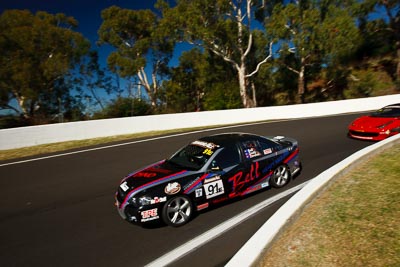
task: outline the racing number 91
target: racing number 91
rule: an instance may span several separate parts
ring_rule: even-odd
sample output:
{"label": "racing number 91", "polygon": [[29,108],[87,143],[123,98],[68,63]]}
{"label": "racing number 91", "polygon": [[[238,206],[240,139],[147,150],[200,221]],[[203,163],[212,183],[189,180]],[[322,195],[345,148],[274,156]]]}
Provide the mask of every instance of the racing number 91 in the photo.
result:
{"label": "racing number 91", "polygon": [[207,199],[220,195],[224,193],[224,189],[223,185],[222,180],[218,180],[213,182],[205,184],[204,183],[204,187]]}

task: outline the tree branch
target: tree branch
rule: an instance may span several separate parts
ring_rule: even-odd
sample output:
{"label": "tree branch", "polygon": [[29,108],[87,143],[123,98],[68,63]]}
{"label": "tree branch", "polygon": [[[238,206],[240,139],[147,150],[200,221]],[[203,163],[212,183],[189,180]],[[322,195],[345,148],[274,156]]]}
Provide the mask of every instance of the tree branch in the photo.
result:
{"label": "tree branch", "polygon": [[262,65],[266,63],[272,56],[272,46],[273,42],[270,43],[269,54],[263,61],[259,62],[255,70],[251,73],[245,76],[246,78],[247,76],[247,78],[252,76],[258,72],[261,66]]}

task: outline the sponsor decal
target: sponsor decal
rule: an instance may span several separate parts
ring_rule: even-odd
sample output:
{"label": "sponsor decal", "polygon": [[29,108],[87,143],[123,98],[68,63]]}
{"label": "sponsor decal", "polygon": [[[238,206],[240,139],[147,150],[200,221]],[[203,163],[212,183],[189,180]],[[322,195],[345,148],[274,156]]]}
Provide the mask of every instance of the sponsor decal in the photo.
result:
{"label": "sponsor decal", "polygon": [[195,194],[196,198],[204,196],[203,195],[203,190],[204,189],[200,188],[195,190]]}
{"label": "sponsor decal", "polygon": [[154,197],[150,202],[151,204],[155,204],[163,202],[166,202],[167,201],[167,197],[160,197],[160,198],[158,197]]}
{"label": "sponsor decal", "polygon": [[148,168],[148,170],[146,171],[159,173],[166,174],[170,174],[171,172],[170,170],[164,169],[163,170],[160,166],[157,166],[153,167]]}
{"label": "sponsor decal", "polygon": [[199,211],[205,209],[209,207],[209,203],[203,203],[205,204],[201,204],[197,206],[197,210]]}
{"label": "sponsor decal", "polygon": [[191,183],[187,186],[188,187],[183,190],[185,190],[184,192],[185,194],[189,194],[193,192],[193,190],[194,190],[199,186],[201,186],[201,184],[203,181],[203,180],[207,178],[210,174],[206,174],[208,173],[205,174],[200,177],[196,178],[196,180],[192,183]]}
{"label": "sponsor decal", "polygon": [[203,154],[210,156],[214,153],[213,150],[207,148],[207,150],[206,148],[203,152]]}
{"label": "sponsor decal", "polygon": [[207,199],[215,197],[224,193],[224,188],[222,180],[218,180],[208,183],[204,183],[204,188],[206,196]]}
{"label": "sponsor decal", "polygon": [[165,187],[165,190],[164,190],[166,194],[170,195],[177,194],[181,189],[181,185],[179,183],[175,182],[171,183],[167,183],[169,184]]}
{"label": "sponsor decal", "polygon": [[214,176],[205,180],[204,179],[204,183],[207,183],[212,182],[216,180],[219,180],[221,176],[219,175],[215,176]]}
{"label": "sponsor decal", "polygon": [[156,176],[157,174],[153,172],[147,172],[143,171],[143,172],[136,173],[133,177],[137,178],[139,177],[148,178],[152,178]]}
{"label": "sponsor decal", "polygon": [[213,143],[201,141],[198,140],[193,142],[190,144],[202,147],[208,149],[213,150],[218,147],[220,146]]}
{"label": "sponsor decal", "polygon": [[[198,177],[186,185],[184,186],[184,190],[187,190],[187,189],[195,187],[199,181],[199,179],[202,179],[202,177]],[[187,193],[186,191],[184,192]]]}
{"label": "sponsor decal", "polygon": [[159,219],[158,212],[157,208],[153,208],[155,209],[146,210],[141,212],[141,218],[142,216],[141,222],[151,221],[152,220]]}
{"label": "sponsor decal", "polygon": [[229,194],[229,197],[232,198],[241,194],[246,191],[247,186],[251,183],[253,183],[253,181],[262,179],[262,174],[259,169],[259,162],[255,162],[255,163],[251,165],[250,172],[248,173],[244,173],[241,171],[237,173],[228,179],[228,180],[232,185],[232,193]]}
{"label": "sponsor decal", "polygon": [[261,188],[265,188],[269,186],[269,182],[266,182],[261,184]]}
{"label": "sponsor decal", "polygon": [[[174,180],[178,177],[185,174],[187,172],[186,170],[182,170],[182,171],[172,174],[166,177],[163,177],[159,179],[155,180],[140,186],[131,191],[130,193],[126,195],[124,200],[121,204],[121,209],[125,207],[127,204],[129,199],[130,199],[135,196],[136,193],[149,188],[153,186],[162,184],[166,182]],[[123,179],[128,179],[129,177],[125,178]]]}
{"label": "sponsor decal", "polygon": [[121,189],[125,192],[129,189],[129,185],[128,187],[127,182],[126,180],[125,182],[123,182],[120,186]]}
{"label": "sponsor decal", "polygon": [[272,149],[270,148],[266,149],[263,150],[264,155],[267,155],[272,153]]}
{"label": "sponsor decal", "polygon": [[250,149],[246,149],[244,150],[246,158],[252,158],[262,155],[254,148],[248,148]]}

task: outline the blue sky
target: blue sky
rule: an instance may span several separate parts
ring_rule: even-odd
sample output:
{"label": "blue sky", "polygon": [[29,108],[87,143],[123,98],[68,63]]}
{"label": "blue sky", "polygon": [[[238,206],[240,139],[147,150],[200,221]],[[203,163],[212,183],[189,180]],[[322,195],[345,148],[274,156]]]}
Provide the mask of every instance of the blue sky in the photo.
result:
{"label": "blue sky", "polygon": [[84,36],[91,40],[97,40],[97,31],[102,21],[100,15],[102,10],[114,5],[124,8],[137,10],[140,9],[153,9],[156,0],[63,0],[0,0],[0,8],[1,12],[7,9],[27,9],[34,13],[37,11],[46,11],[51,14],[62,13],[73,17],[79,21],[79,28],[76,30],[86,35]]}
{"label": "blue sky", "polygon": [[97,32],[102,22],[101,15],[101,11],[111,6],[115,5],[124,8],[137,10],[142,9],[153,9],[156,2],[156,0],[0,0],[0,13],[7,9],[27,9],[34,13],[38,11],[45,11],[51,14],[62,13],[75,18],[79,23],[79,27],[75,30],[82,33],[85,37],[91,41],[93,49],[97,49],[100,54],[100,64],[104,66],[106,65],[106,59],[110,51],[110,48],[106,46],[98,47],[95,44],[98,39]]}
{"label": "blue sky", "polygon": [[[154,10],[154,5],[157,0],[0,0],[0,15],[4,10],[11,9],[25,9],[30,10],[33,14],[39,11],[45,11],[51,14],[62,13],[68,16],[72,16],[79,22],[79,26],[75,30],[82,33],[84,37],[90,40],[92,44],[92,49],[99,50],[99,62],[102,66],[106,66],[107,58],[113,48],[107,45],[99,47],[96,46],[96,42],[98,38],[97,32],[102,22],[101,15],[101,11],[113,5],[123,8],[135,10],[144,9],[150,9]],[[190,49],[190,45],[177,45],[175,56],[174,56],[170,63],[171,65],[176,66],[180,55],[182,51]]]}

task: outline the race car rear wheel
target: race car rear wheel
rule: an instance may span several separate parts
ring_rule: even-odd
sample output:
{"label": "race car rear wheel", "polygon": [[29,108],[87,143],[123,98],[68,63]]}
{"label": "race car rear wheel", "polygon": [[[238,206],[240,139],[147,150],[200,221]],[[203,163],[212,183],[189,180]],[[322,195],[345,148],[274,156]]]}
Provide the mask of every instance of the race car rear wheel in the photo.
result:
{"label": "race car rear wheel", "polygon": [[270,181],[271,186],[276,188],[280,188],[284,186],[289,183],[290,179],[290,171],[288,167],[288,166],[281,164],[283,165],[280,165],[275,169]]}
{"label": "race car rear wheel", "polygon": [[187,196],[179,195],[181,196],[176,196],[168,200],[164,206],[162,212],[162,218],[165,223],[169,225],[174,227],[178,227],[183,225],[187,223],[191,218],[193,213],[193,209],[191,200]]}

